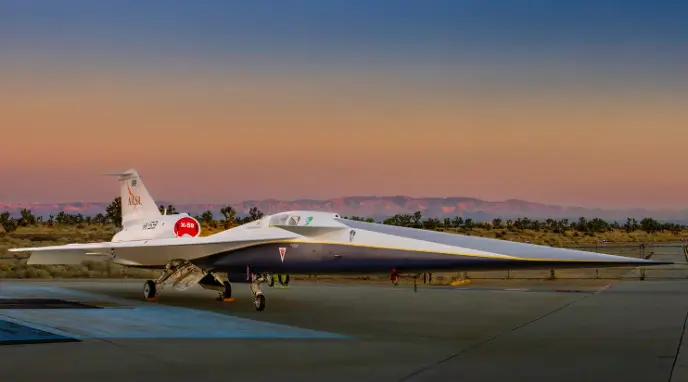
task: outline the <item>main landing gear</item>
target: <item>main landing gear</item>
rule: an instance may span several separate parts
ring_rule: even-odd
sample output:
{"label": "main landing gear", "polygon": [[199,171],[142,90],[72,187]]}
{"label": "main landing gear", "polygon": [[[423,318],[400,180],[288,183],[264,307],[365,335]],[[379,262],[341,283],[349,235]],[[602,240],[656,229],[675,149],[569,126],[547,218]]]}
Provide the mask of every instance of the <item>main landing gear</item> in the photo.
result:
{"label": "main landing gear", "polygon": [[[174,260],[166,264],[160,277],[156,280],[147,280],[143,286],[143,294],[145,299],[154,301],[158,299],[163,289],[170,284],[177,290],[183,290],[188,289],[191,285],[198,284],[205,289],[211,289],[218,292],[218,301],[233,301],[232,296],[232,286],[227,275],[223,273],[213,273],[204,271],[197,266],[186,260]],[[260,284],[267,283],[272,286],[275,280],[271,274],[254,273],[247,269],[247,273],[251,276],[245,281],[250,281],[250,289],[253,295],[255,309],[262,312],[265,308],[266,300],[262,292]],[[284,285],[288,283],[288,279],[277,279]]]}
{"label": "main landing gear", "polygon": [[222,278],[218,275],[206,272],[194,264],[186,260],[176,259],[166,264],[160,277],[155,280],[147,280],[144,285],[143,290],[144,298],[148,300],[157,300],[162,292],[167,286],[171,285],[178,290],[185,290],[197,283],[204,288],[216,290],[219,294],[219,298],[225,300],[231,298],[231,286],[226,278]]}
{"label": "main landing gear", "polygon": [[166,264],[160,277],[156,280],[147,280],[144,285],[143,292],[145,299],[150,300],[158,299],[163,289],[167,286],[171,284],[178,290],[183,290],[187,289],[192,285],[197,283],[206,276],[205,272],[189,261],[180,259],[173,260]]}
{"label": "main landing gear", "polygon": [[143,291],[144,295],[144,298],[148,300],[153,299],[159,296],[158,289],[155,282],[151,280],[147,280],[144,285]]}
{"label": "main landing gear", "polygon": [[233,301],[232,296],[232,290],[231,283],[228,281],[224,281],[223,280],[222,285],[218,291],[219,296],[218,296],[217,300],[220,301]]}

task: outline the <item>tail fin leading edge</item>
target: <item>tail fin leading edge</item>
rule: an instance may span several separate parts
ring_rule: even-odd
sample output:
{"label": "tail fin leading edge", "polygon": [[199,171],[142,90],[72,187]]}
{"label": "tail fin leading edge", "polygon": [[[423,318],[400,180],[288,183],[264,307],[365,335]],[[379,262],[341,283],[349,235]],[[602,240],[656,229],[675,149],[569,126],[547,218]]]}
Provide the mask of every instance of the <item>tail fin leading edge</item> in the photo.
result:
{"label": "tail fin leading edge", "polygon": [[127,226],[130,222],[154,218],[161,216],[161,214],[156,203],[149,193],[136,170],[131,169],[121,173],[117,173],[105,174],[112,176],[117,176],[120,184],[120,189],[122,216],[122,225]]}

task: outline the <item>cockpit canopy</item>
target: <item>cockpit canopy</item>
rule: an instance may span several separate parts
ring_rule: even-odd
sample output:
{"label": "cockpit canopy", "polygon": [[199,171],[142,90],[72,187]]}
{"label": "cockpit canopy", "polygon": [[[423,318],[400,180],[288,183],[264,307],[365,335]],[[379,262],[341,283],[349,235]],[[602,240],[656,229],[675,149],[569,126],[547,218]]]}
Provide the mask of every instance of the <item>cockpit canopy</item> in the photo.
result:
{"label": "cockpit canopy", "polygon": [[334,218],[339,218],[339,214],[317,211],[292,211],[275,214],[271,217],[269,222],[269,226],[292,226],[303,225],[305,226],[312,225],[311,223],[314,219],[317,220],[319,225],[324,223],[327,224]]}
{"label": "cockpit canopy", "polygon": [[284,214],[279,214],[274,216],[270,219],[269,226],[282,225],[298,225],[302,218],[299,214],[290,214],[286,213]]}

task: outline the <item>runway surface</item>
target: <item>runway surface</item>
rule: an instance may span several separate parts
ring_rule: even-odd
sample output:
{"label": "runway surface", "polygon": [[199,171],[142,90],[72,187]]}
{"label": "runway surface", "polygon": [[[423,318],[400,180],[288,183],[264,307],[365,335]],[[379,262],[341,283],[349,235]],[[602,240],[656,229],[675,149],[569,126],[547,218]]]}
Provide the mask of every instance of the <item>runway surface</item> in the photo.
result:
{"label": "runway surface", "polygon": [[[688,280],[668,280],[624,281],[609,285],[568,281],[544,281],[532,289],[523,283],[513,289],[507,281],[502,286],[440,287],[419,287],[417,294],[408,286],[345,285],[295,282],[286,289],[264,288],[268,305],[264,312],[254,311],[247,284],[234,284],[236,301],[229,303],[214,301],[215,293],[197,288],[181,292],[166,289],[159,303],[141,301],[143,280],[25,281],[0,281],[0,364],[3,381],[67,380],[72,381],[225,381],[229,380],[372,381],[581,381],[688,381],[688,336],[684,336],[688,307]],[[30,298],[53,299],[21,306]]]}

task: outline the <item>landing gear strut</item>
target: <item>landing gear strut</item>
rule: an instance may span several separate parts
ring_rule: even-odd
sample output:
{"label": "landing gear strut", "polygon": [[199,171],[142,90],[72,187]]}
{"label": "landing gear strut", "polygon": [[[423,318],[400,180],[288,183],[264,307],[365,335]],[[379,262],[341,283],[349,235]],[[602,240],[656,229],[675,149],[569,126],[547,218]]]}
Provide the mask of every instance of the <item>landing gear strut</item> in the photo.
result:
{"label": "landing gear strut", "polygon": [[265,307],[265,298],[262,292],[260,284],[267,281],[263,275],[253,273],[251,277],[252,277],[252,282],[250,288],[254,298],[254,305],[257,311],[263,311]]}
{"label": "landing gear strut", "polygon": [[[162,273],[157,280],[148,280],[144,283],[143,290],[144,298],[148,300],[156,300],[166,286],[172,284],[176,290],[184,290],[195,284],[199,284],[202,288],[215,290],[219,293],[218,300],[223,301],[232,300],[232,287],[228,277],[224,277],[224,273],[217,273],[204,270],[189,261],[179,259],[173,260],[166,264]],[[258,273],[252,272],[247,267],[247,275],[251,275],[247,281],[251,282],[250,287],[254,301],[254,305],[257,311],[263,311],[265,308],[266,300],[262,292],[260,284],[265,283],[274,285],[275,281],[272,274]],[[281,278],[278,280],[285,285],[288,283],[288,276],[285,280]]]}
{"label": "landing gear strut", "polygon": [[228,281],[224,281],[223,286],[223,290],[219,292],[219,298],[223,300],[226,300],[231,299],[232,293],[232,289],[231,285]]}

